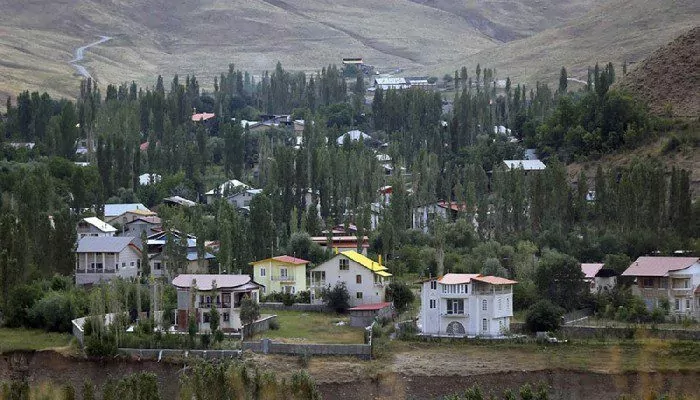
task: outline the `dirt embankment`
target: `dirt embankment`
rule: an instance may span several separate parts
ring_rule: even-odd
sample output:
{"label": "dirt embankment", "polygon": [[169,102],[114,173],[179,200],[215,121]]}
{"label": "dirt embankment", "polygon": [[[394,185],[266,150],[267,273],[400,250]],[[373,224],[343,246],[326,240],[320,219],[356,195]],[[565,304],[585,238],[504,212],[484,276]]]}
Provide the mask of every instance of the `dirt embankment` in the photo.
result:
{"label": "dirt embankment", "polygon": [[[464,374],[449,376],[432,376],[430,370],[421,375],[408,375],[400,373],[380,371],[361,380],[331,382],[319,375],[324,372],[312,369],[311,373],[320,382],[319,387],[324,399],[431,399],[461,391],[473,385],[478,385],[487,393],[501,393],[506,389],[516,389],[525,383],[536,384],[542,383],[550,387],[550,399],[595,399],[599,400],[616,399],[623,394],[641,396],[651,390],[685,395],[690,398],[700,392],[700,372],[681,373],[635,372],[609,374],[566,370],[551,370],[496,372],[485,369],[484,373]],[[183,370],[183,363],[144,361],[118,359],[104,360],[90,360],[67,357],[51,351],[36,352],[19,352],[0,356],[0,382],[25,376],[31,384],[49,381],[62,385],[68,383],[79,389],[87,379],[100,386],[111,377],[116,379],[135,372],[150,372],[157,375],[162,395],[166,399],[176,399],[178,394],[178,379]],[[291,356],[289,364],[294,364],[296,359]]]}

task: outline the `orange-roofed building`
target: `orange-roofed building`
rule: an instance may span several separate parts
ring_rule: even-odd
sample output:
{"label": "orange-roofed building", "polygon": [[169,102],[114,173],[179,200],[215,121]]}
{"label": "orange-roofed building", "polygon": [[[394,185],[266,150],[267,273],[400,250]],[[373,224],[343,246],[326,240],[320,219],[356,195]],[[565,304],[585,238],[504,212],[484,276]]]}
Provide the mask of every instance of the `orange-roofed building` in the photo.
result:
{"label": "orange-roofed building", "polygon": [[254,280],[264,286],[263,293],[267,295],[273,292],[295,294],[299,292],[307,290],[306,268],[309,261],[291,256],[283,255],[252,262]]}
{"label": "orange-roofed building", "polygon": [[509,332],[511,319],[513,315],[513,287],[517,282],[506,278],[476,274],[456,274],[450,273],[440,277],[431,278],[422,282],[421,301],[421,308],[419,320],[419,329],[423,335],[454,337],[473,337],[477,336],[494,337],[504,336]]}
{"label": "orange-roofed building", "polygon": [[197,114],[193,114],[191,118],[193,122],[199,122],[206,121],[215,117],[215,113],[195,113]]}

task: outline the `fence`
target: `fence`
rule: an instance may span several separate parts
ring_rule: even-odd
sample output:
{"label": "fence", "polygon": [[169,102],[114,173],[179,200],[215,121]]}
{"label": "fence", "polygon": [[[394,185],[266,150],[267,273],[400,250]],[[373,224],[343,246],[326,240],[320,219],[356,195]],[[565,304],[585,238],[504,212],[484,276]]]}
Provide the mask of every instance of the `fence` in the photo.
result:
{"label": "fence", "polygon": [[295,303],[289,306],[287,306],[280,302],[264,302],[260,304],[261,309],[280,310],[305,311],[303,312],[331,312],[332,310],[328,308],[325,304],[315,304]]}
{"label": "fence", "polygon": [[243,350],[249,350],[253,352],[267,354],[279,354],[311,356],[316,355],[356,356],[364,360],[371,360],[371,344],[298,344],[274,342],[269,339],[261,339],[260,341],[252,342],[243,342],[242,347]]}
{"label": "fence", "polygon": [[[700,340],[700,330],[666,329],[655,329],[631,325],[627,327],[610,327],[578,326],[567,325],[569,326],[563,326],[556,332],[556,336],[571,339],[622,339],[645,338],[674,339],[672,340]],[[512,332],[524,332],[524,324],[520,323],[512,322],[510,326]]]}
{"label": "fence", "polygon": [[172,349],[146,349],[124,348],[119,348],[119,352],[129,355],[133,357],[138,357],[144,359],[152,359],[160,361],[162,358],[169,357],[213,359],[239,358],[241,354],[241,350],[194,350]]}
{"label": "fence", "polygon": [[592,309],[582,309],[580,310],[576,310],[569,313],[563,315],[562,318],[563,324],[567,325],[579,321],[583,320],[592,315]]}

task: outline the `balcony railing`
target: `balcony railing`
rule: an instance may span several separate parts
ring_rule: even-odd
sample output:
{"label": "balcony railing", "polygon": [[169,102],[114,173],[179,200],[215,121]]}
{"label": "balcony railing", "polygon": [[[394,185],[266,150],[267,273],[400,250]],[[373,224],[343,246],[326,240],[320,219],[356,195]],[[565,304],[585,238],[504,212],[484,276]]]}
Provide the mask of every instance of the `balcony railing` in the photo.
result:
{"label": "balcony railing", "polygon": [[230,308],[231,304],[232,303],[227,302],[223,303],[217,303],[212,302],[208,303],[199,303],[198,308],[203,308],[208,309],[215,305],[217,309],[226,308]]}
{"label": "balcony railing", "polygon": [[326,287],[326,281],[324,280],[318,280],[314,281],[307,281],[307,286],[310,287],[315,287],[317,288],[322,287]]}
{"label": "balcony railing", "polygon": [[294,275],[281,275],[277,276],[273,275],[269,278],[273,281],[292,282],[296,281],[295,280]]}

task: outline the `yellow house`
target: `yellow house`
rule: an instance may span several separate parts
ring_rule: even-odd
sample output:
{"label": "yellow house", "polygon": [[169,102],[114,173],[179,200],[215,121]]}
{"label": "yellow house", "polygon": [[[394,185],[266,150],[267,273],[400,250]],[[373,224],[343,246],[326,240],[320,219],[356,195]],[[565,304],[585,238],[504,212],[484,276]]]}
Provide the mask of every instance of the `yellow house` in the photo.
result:
{"label": "yellow house", "polygon": [[262,290],[264,294],[268,295],[273,292],[296,294],[296,293],[307,290],[306,267],[309,261],[286,255],[270,258],[250,263],[253,267],[254,281],[264,286]]}

